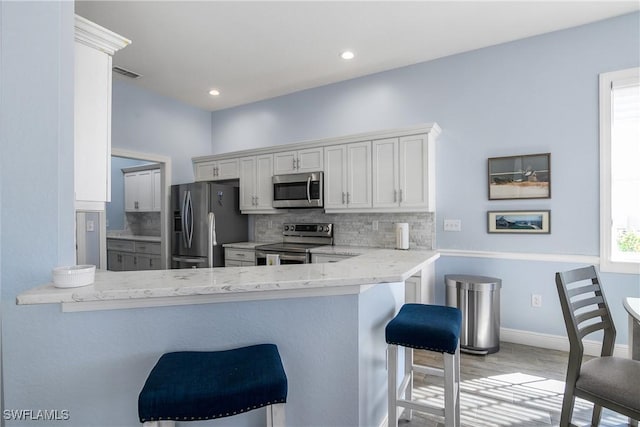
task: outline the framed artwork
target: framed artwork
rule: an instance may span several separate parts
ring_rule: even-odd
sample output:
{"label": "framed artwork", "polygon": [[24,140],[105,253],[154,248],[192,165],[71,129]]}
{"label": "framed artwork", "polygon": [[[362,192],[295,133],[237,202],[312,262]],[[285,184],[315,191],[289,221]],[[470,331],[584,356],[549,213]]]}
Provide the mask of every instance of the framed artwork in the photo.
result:
{"label": "framed artwork", "polygon": [[490,158],[488,160],[488,190],[489,200],[522,199],[550,198],[550,153]]}
{"label": "framed artwork", "polygon": [[550,234],[550,210],[530,211],[519,211],[488,211],[488,233],[504,233],[513,234],[517,233],[534,234]]}

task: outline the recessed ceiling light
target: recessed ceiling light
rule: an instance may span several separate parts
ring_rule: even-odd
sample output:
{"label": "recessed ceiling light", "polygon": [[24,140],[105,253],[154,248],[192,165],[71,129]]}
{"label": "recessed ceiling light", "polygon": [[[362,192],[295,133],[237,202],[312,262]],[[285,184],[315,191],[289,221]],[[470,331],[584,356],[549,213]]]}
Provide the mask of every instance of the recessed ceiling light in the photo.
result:
{"label": "recessed ceiling light", "polygon": [[216,89],[213,89],[209,91],[209,94],[213,96],[218,96],[220,95],[220,91]]}
{"label": "recessed ceiling light", "polygon": [[341,58],[345,60],[350,60],[354,58],[355,56],[355,55],[352,51],[346,50],[347,51],[343,51],[340,55]]}

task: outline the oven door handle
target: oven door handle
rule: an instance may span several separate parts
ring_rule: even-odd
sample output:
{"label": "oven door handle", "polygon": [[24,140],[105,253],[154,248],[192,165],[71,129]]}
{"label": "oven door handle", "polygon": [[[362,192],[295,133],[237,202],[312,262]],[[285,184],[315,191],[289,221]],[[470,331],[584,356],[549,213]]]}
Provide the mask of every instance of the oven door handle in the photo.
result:
{"label": "oven door handle", "polygon": [[302,263],[306,263],[307,258],[306,254],[298,255],[279,254],[279,257],[281,261],[299,261]]}

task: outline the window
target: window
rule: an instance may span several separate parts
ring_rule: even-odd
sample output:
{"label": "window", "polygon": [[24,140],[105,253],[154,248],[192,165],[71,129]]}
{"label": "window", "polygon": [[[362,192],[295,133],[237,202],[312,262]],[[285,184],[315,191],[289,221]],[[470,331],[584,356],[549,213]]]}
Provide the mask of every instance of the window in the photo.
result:
{"label": "window", "polygon": [[601,270],[615,272],[640,274],[640,67],[600,74],[600,220]]}

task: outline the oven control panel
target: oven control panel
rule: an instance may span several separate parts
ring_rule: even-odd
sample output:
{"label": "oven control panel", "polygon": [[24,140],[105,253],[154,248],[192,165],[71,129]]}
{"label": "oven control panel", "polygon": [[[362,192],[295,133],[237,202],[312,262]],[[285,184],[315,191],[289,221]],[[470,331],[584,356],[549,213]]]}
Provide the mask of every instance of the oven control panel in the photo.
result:
{"label": "oven control panel", "polygon": [[283,225],[283,236],[295,236],[318,237],[333,237],[333,224],[329,223],[312,223],[296,224],[288,223]]}

